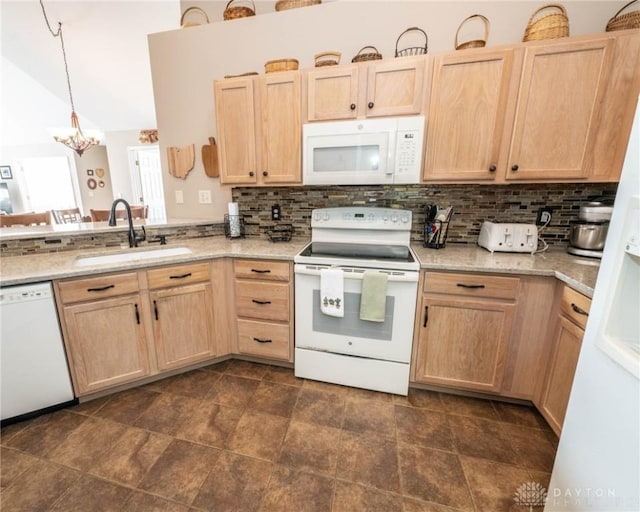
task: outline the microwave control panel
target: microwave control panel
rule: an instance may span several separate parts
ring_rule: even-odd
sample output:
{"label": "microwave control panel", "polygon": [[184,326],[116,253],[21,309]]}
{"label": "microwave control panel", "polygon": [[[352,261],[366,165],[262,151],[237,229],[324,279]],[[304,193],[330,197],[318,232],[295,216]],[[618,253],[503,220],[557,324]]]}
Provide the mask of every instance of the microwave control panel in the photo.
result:
{"label": "microwave control panel", "polygon": [[396,155],[395,162],[394,183],[418,183],[421,171],[423,136],[423,129],[405,129],[399,128],[396,134]]}

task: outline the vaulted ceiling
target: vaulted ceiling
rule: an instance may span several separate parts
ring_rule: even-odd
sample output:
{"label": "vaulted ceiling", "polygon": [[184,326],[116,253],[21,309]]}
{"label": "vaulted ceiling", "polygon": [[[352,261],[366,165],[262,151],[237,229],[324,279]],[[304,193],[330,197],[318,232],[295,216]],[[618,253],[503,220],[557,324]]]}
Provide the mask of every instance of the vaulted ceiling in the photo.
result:
{"label": "vaulted ceiling", "polygon": [[[92,127],[105,131],[151,128],[155,126],[155,115],[147,39],[147,34],[179,28],[180,4],[178,0],[111,0],[93,1],[43,0],[52,29],[56,30],[58,21],[62,22],[64,38],[76,111]],[[0,5],[1,49],[3,66],[2,73],[3,106],[10,105],[9,111],[30,113],[39,112],[42,119],[34,122],[47,124],[51,127],[69,125],[69,118],[59,119],[59,107],[51,109],[52,98],[57,98],[70,109],[64,67],[59,38],[54,38],[47,29],[39,0],[1,0]],[[18,82],[31,79],[42,86],[44,94],[35,95],[33,84],[23,86]],[[55,112],[56,119],[49,119],[47,112]]]}

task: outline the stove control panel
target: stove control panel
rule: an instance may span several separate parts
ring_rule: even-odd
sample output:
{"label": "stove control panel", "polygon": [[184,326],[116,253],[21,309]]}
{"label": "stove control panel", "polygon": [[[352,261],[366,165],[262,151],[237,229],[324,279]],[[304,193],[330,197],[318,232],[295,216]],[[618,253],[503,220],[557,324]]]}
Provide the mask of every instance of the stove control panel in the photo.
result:
{"label": "stove control panel", "polygon": [[367,207],[336,207],[334,208],[325,208],[313,210],[312,215],[311,228],[375,229],[396,230],[411,230],[412,212],[409,210],[402,210],[389,208]]}

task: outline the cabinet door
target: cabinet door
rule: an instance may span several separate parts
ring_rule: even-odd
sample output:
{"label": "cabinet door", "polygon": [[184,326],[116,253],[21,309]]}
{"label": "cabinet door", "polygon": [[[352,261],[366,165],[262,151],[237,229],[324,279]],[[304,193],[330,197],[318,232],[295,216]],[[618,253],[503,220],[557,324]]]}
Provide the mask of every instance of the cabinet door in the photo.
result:
{"label": "cabinet door", "polygon": [[508,145],[508,136],[503,141],[503,134],[506,106],[512,83],[514,56],[512,49],[478,53],[459,52],[441,55],[435,58],[427,125],[427,146],[425,158],[424,179],[437,181],[456,180],[494,180],[497,175],[503,175],[506,167],[506,152],[501,153],[504,141]]}
{"label": "cabinet door", "polygon": [[422,303],[422,327],[419,334],[416,367],[416,380],[420,382],[477,390],[499,392],[502,380],[505,355],[512,328],[514,306],[489,300],[480,300],[476,301],[432,298],[425,296]]}
{"label": "cabinet door", "polygon": [[215,94],[216,119],[218,132],[219,148],[220,179],[221,183],[240,184],[247,184],[256,183],[256,150],[254,92],[254,82],[252,78],[236,78],[227,80],[217,81],[214,86]]}
{"label": "cabinet door", "polygon": [[144,377],[150,374],[145,333],[140,306],[139,295],[102,300],[68,306],[63,309],[68,338],[67,343],[76,391],[78,396]]}
{"label": "cabinet door", "polygon": [[554,339],[554,346],[540,406],[541,411],[557,435],[560,434],[566,411],[572,386],[584,332],[581,328],[575,325],[564,316],[560,316],[559,323]]}
{"label": "cabinet door", "polygon": [[613,46],[613,39],[598,39],[589,41],[526,47],[506,179],[511,180],[588,178],[593,168],[593,149],[607,83]]}
{"label": "cabinet door", "polygon": [[307,121],[317,121],[347,119],[353,119],[357,117],[358,87],[359,66],[353,65],[351,66],[340,66],[313,70],[308,72],[307,81]]}
{"label": "cabinet door", "polygon": [[261,76],[259,81],[260,93],[261,145],[259,168],[259,178],[262,183],[301,183],[301,112],[300,73],[296,71],[287,73],[278,73]]}
{"label": "cabinet door", "polygon": [[214,323],[211,285],[203,283],[155,291],[150,294],[154,332],[159,369],[164,370],[181,367],[191,363],[210,358],[215,355],[214,334]]}
{"label": "cabinet door", "polygon": [[422,58],[409,58],[405,57],[386,62],[372,64],[368,66],[366,90],[366,117],[372,117],[420,114],[422,109],[425,67],[426,60]]}

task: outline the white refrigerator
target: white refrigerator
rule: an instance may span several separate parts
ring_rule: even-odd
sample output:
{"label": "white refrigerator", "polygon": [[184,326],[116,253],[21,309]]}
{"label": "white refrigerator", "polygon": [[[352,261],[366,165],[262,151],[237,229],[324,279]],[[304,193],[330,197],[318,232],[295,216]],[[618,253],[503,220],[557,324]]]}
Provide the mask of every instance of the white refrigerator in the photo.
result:
{"label": "white refrigerator", "polygon": [[545,511],[600,511],[605,512],[640,511],[640,236],[640,114],[637,109],[613,211],[573,385],[550,483]]}

